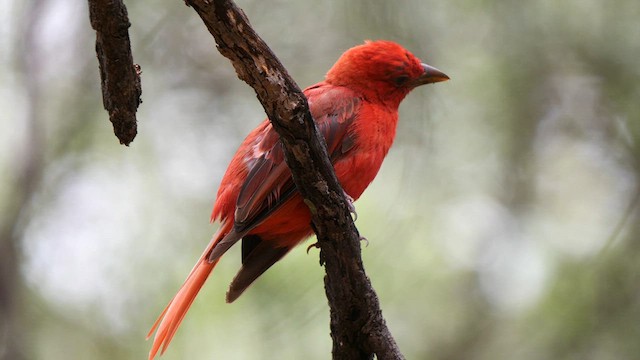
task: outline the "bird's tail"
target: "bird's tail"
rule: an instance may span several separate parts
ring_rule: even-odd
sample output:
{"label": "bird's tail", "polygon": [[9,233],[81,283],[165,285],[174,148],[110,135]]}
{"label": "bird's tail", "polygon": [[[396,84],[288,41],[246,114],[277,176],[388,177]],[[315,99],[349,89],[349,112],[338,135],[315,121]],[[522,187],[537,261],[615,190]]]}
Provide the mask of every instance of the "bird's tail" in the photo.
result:
{"label": "bird's tail", "polygon": [[149,353],[149,360],[153,360],[160,349],[160,354],[164,353],[172,339],[184,317],[198,293],[213,269],[217,265],[219,258],[211,262],[208,260],[210,252],[216,244],[220,241],[224,234],[223,229],[219,229],[216,233],[180,289],[157,319],[147,335],[147,340],[155,333],[152,347]]}

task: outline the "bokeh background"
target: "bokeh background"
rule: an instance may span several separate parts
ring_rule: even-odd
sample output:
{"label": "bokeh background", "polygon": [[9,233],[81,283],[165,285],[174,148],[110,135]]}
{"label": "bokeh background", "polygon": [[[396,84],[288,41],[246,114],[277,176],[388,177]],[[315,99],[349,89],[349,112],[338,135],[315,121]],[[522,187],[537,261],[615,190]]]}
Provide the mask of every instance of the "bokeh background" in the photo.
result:
{"label": "bokeh background", "polygon": [[[640,359],[640,212],[638,208],[640,159],[640,2],[635,0],[446,1],[417,0],[283,1],[240,0],[238,4],[302,87],[318,82],[342,51],[367,39],[389,39],[401,43],[425,61],[451,75],[451,81],[417,89],[403,103],[396,142],[379,175],[357,204],[359,230],[370,242],[363,250],[364,261],[392,331],[408,359]],[[219,181],[240,140],[265,116],[251,89],[236,78],[231,64],[217,53],[213,40],[194,11],[179,1],[128,1],[134,59],[143,69],[143,103],[138,111],[139,135],[129,148],[119,145],[102,106],[93,34],[85,1],[55,0],[0,0],[0,343],[1,359],[145,359],[150,343],[143,340],[151,324],[180,285],[217,226],[208,222]],[[224,304],[225,289],[239,266],[238,248],[227,254],[199,296],[163,359],[326,359],[330,357],[329,319],[317,252],[299,247],[267,273],[233,305]]]}

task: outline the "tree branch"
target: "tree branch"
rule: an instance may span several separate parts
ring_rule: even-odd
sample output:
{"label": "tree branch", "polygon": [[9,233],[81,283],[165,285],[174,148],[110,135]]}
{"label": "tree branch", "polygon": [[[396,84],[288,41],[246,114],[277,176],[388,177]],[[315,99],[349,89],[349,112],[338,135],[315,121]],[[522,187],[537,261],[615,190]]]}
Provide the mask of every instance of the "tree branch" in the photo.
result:
{"label": "tree branch", "polygon": [[133,63],[130,41],[128,33],[129,23],[126,7],[121,0],[89,0],[89,12],[91,25],[96,32],[96,52],[99,63],[104,108],[109,112],[109,116],[114,128],[114,132],[121,144],[130,145],[137,133],[136,111],[141,102],[141,90],[140,69],[139,65]]}
{"label": "tree branch", "polygon": [[325,288],[331,311],[331,331],[334,359],[372,359],[375,353],[379,359],[404,359],[388,329],[380,309],[378,299],[364,270],[360,253],[360,237],[352,219],[344,193],[336,177],[329,159],[323,139],[319,135],[309,111],[305,96],[270,49],[251,27],[244,13],[231,0],[187,0],[202,19],[213,36],[222,55],[230,59],[239,77],[253,87],[273,126],[280,136],[285,152],[287,163],[291,170],[295,184],[311,210],[313,226],[318,238],[320,249],[320,258],[326,269]]}

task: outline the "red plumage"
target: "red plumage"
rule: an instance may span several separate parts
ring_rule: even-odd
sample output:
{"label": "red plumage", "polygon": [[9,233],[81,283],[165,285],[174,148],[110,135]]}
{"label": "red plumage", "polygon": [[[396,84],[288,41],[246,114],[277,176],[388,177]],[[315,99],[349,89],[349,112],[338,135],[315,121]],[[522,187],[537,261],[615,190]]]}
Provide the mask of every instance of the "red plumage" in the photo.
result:
{"label": "red plumage", "polygon": [[[269,121],[265,120],[247,136],[233,158],[221,182],[211,219],[220,222],[220,227],[180,289],[152,327],[148,337],[157,329],[148,359],[153,359],[159,350],[165,351],[195,297],[222,255],[235,243],[242,239],[242,267],[234,279],[227,294],[227,301],[232,303],[258,277],[299,243],[312,234],[309,211],[296,189],[284,159],[282,146]],[[416,57],[396,43],[385,41],[375,41],[351,48],[342,55],[327,74],[325,80],[304,90],[313,117],[319,130],[324,137],[337,177],[345,191],[352,198],[357,200],[376,175],[394,139],[400,102],[415,86],[447,80],[447,76],[436,69],[420,62]]]}

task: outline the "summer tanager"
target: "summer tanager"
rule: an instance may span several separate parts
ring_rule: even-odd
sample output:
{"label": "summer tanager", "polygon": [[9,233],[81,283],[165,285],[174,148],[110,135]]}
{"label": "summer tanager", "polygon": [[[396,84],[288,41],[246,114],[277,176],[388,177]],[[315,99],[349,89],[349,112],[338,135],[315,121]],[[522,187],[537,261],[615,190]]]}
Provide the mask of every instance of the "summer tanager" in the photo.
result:
{"label": "summer tanager", "polygon": [[[156,321],[149,333],[148,338],[157,330],[148,359],[153,359],[159,350],[164,353],[195,297],[222,255],[238,241],[242,240],[242,266],[231,284],[226,299],[228,303],[236,300],[251,283],[298,244],[312,234],[310,212],[292,181],[291,174],[284,160],[283,148],[278,136],[267,119],[249,134],[237,150],[221,182],[211,217],[212,221],[220,221],[220,226],[181,288]],[[337,177],[346,193],[355,201],[375,177],[395,137],[399,106],[404,97],[417,86],[449,80],[448,76],[435,68],[425,64],[398,44],[388,41],[371,41],[347,50],[327,73],[325,80],[304,90],[313,117],[320,132],[324,137]]]}

